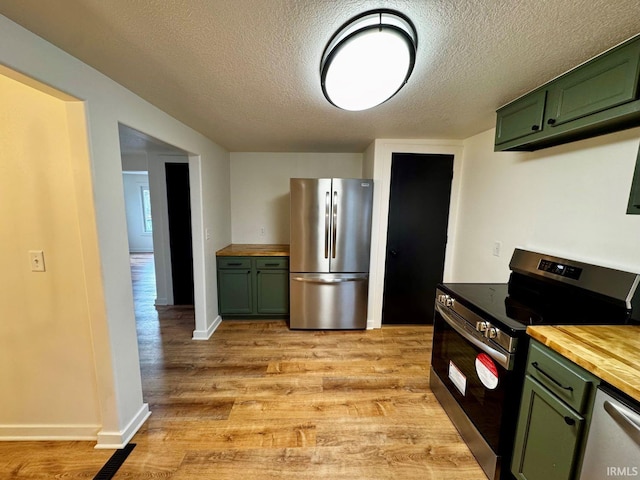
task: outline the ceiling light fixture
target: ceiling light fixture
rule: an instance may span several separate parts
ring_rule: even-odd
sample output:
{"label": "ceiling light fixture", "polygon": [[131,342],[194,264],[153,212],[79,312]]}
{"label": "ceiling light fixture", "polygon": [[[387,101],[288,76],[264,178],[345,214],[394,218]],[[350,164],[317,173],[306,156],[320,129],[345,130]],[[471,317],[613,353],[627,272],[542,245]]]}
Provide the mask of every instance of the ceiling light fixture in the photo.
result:
{"label": "ceiling light fixture", "polygon": [[365,110],[379,105],[392,97],[404,86],[412,72],[415,62],[417,43],[417,32],[410,19],[399,12],[387,9],[379,9],[365,12],[353,18],[343,25],[332,37],[324,51],[320,66],[322,90],[328,101],[339,108],[352,111]]}

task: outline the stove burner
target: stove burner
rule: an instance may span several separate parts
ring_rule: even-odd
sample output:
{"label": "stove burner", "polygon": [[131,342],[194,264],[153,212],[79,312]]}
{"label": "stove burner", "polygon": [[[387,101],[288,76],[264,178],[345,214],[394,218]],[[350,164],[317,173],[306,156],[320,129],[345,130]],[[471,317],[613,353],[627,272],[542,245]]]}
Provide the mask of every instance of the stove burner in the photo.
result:
{"label": "stove burner", "polygon": [[525,305],[510,297],[505,297],[505,308],[507,316],[525,325],[541,325],[545,324],[544,316],[533,308]]}

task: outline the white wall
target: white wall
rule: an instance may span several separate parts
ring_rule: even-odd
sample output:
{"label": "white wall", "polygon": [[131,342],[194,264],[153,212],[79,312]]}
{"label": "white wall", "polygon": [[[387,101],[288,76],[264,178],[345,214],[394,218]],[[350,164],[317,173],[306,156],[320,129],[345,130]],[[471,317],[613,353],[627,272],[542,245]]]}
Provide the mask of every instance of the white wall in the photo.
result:
{"label": "white wall", "polygon": [[[98,257],[91,255],[80,227],[87,220],[82,211],[93,206],[90,192],[81,187],[89,171],[86,153],[86,132],[81,104],[60,99],[0,74],[0,266],[0,306],[0,439],[21,439],[25,435],[35,438],[76,439],[94,439],[101,426],[100,406],[92,346],[88,286],[84,276],[95,278],[100,273],[86,266]],[[43,250],[45,271],[32,273],[28,256],[28,250]]]}
{"label": "white wall", "polygon": [[[635,161],[638,153],[640,128],[629,130],[533,152],[493,152],[494,130],[490,130],[465,140],[458,232],[456,239],[452,280],[463,282],[503,282],[508,280],[508,264],[515,246],[640,273],[640,216],[625,215]],[[502,254],[497,258],[492,252],[494,241],[502,241]]]}
{"label": "white wall", "polygon": [[128,173],[123,171],[123,183],[127,221],[127,228],[129,247],[129,253],[148,253],[153,252],[153,235],[151,231],[147,232],[144,227],[144,217],[142,195],[142,187],[149,188],[149,180],[147,172]]}
{"label": "white wall", "polygon": [[238,244],[289,244],[289,178],[362,178],[363,154],[319,153],[253,153],[231,152],[231,197],[232,241]]}
{"label": "white wall", "polygon": [[[0,63],[84,101],[86,114],[91,182],[77,186],[93,195],[95,206],[80,206],[82,219],[89,218],[79,225],[83,241],[84,254],[87,261],[93,258],[85,251],[94,252],[99,261],[97,265],[85,264],[85,270],[96,267],[97,276],[87,276],[88,304],[100,404],[101,427],[97,437],[99,447],[118,447],[126,443],[146,418],[148,410],[142,396],[127,241],[118,126],[119,122],[190,153],[189,157],[194,251],[195,338],[206,338],[218,323],[215,275],[215,250],[231,242],[230,221],[229,154],[223,149],[88,66],[0,15]],[[203,236],[207,229],[212,233],[208,240]],[[97,239],[91,244],[92,232],[97,232]],[[72,155],[78,147],[71,145]]]}

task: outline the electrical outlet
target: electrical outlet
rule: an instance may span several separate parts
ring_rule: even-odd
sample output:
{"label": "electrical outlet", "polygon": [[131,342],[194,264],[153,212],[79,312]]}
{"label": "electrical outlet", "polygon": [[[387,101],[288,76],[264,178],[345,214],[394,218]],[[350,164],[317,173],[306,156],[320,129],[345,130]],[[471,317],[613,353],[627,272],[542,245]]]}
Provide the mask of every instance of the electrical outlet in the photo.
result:
{"label": "electrical outlet", "polygon": [[265,227],[261,227],[260,234],[263,238],[265,235]]}
{"label": "electrical outlet", "polygon": [[44,272],[45,270],[44,255],[42,250],[32,250],[28,252],[29,254],[29,259],[31,267],[31,272]]}
{"label": "electrical outlet", "polygon": [[211,238],[211,233],[209,228],[206,228],[205,231],[205,238],[206,240],[210,240]]}
{"label": "electrical outlet", "polygon": [[500,241],[495,241],[493,245],[493,255],[497,257],[500,257],[502,246],[502,242]]}

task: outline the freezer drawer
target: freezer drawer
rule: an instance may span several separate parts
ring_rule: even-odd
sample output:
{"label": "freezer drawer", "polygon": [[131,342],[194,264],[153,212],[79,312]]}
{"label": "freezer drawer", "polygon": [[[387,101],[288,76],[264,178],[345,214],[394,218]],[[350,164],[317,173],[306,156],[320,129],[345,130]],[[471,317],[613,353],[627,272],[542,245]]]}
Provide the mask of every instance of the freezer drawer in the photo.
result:
{"label": "freezer drawer", "polygon": [[295,329],[365,329],[367,316],[368,274],[364,273],[348,274],[308,274],[290,273],[290,328]]}

